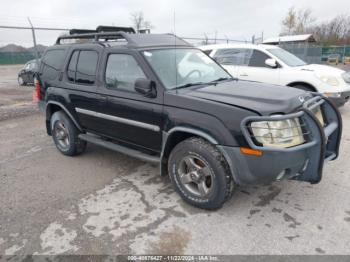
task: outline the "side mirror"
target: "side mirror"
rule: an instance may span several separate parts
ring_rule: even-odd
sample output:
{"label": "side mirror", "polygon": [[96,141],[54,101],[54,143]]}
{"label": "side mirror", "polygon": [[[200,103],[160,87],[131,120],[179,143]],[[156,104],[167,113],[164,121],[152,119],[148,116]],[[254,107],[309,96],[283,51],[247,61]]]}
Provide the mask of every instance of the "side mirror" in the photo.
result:
{"label": "side mirror", "polygon": [[275,59],[271,58],[267,59],[266,58],[265,63],[266,65],[272,68],[277,68],[278,66],[277,61]]}
{"label": "side mirror", "polygon": [[142,78],[138,78],[135,82],[134,87],[135,91],[145,96],[145,97],[154,98],[155,98],[157,94],[156,91],[156,85],[154,81],[147,79]]}

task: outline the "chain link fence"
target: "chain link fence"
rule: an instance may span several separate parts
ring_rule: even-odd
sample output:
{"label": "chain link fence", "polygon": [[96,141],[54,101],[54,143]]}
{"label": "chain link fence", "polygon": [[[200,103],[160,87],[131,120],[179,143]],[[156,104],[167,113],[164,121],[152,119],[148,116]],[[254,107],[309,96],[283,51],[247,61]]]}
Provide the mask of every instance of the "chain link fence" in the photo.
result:
{"label": "chain link fence", "polygon": [[[320,64],[325,63],[330,63],[332,57],[332,63],[343,63],[345,64],[350,63],[350,45],[344,46],[323,46],[315,44],[305,43],[289,44],[291,43],[280,43],[279,46],[284,49],[294,54],[308,63]],[[36,56],[34,48],[24,48],[19,45],[11,44],[0,48],[0,65],[17,64],[24,64],[28,61],[36,58]],[[181,37],[186,41],[195,46],[214,44],[246,43],[251,43],[251,41],[245,40],[239,40],[224,38],[211,38]],[[38,52],[40,57],[45,50],[45,46],[40,46]],[[39,39],[38,46],[41,44]]]}
{"label": "chain link fence", "polygon": [[278,46],[292,53],[308,63],[318,64],[329,63],[339,64],[342,63],[346,64],[349,63],[350,55],[350,45],[338,46],[324,46],[315,44],[301,43],[296,44],[280,43]]}
{"label": "chain link fence", "polygon": [[35,53],[33,52],[28,51],[24,52],[0,52],[0,65],[19,64],[24,64],[30,60],[32,60],[36,58]]}

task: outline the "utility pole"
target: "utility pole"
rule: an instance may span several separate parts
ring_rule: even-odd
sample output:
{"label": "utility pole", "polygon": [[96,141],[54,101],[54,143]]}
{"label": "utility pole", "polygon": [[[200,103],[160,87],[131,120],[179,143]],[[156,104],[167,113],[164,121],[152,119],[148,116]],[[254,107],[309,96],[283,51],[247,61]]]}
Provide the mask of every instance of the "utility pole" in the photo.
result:
{"label": "utility pole", "polygon": [[35,53],[37,68],[39,67],[39,55],[37,47],[36,42],[35,30],[29,17],[27,17],[29,23],[31,28],[33,40]]}

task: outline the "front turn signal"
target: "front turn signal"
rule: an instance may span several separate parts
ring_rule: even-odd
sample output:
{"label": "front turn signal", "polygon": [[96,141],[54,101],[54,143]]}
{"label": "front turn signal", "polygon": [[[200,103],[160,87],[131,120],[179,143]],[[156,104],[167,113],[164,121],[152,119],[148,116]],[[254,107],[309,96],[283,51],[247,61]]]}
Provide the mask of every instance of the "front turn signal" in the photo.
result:
{"label": "front turn signal", "polygon": [[262,156],[263,154],[263,152],[262,151],[249,148],[244,147],[240,147],[241,154],[242,153],[247,155]]}

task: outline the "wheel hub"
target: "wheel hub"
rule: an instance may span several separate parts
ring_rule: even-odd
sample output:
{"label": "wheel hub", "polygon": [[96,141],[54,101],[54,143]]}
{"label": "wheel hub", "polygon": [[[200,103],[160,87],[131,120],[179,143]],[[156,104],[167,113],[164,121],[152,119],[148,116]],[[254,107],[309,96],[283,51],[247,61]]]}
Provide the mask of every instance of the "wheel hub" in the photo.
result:
{"label": "wheel hub", "polygon": [[202,197],[206,197],[211,191],[213,187],[214,178],[211,170],[206,162],[197,156],[185,156],[180,162],[178,172],[182,186],[191,193],[198,196]]}
{"label": "wheel hub", "polygon": [[57,122],[55,126],[55,136],[57,140],[59,145],[64,149],[66,149],[68,146],[69,148],[69,136],[68,131],[64,124],[61,122]]}

